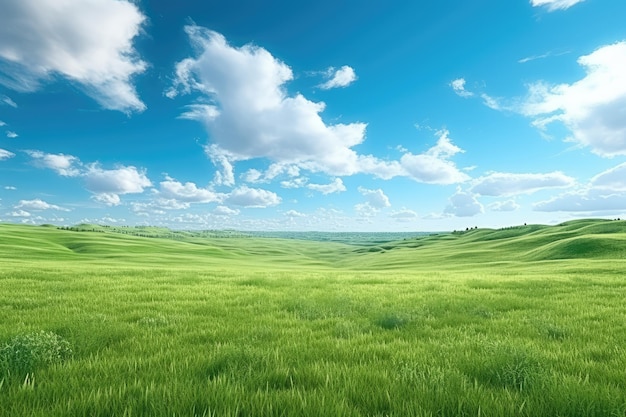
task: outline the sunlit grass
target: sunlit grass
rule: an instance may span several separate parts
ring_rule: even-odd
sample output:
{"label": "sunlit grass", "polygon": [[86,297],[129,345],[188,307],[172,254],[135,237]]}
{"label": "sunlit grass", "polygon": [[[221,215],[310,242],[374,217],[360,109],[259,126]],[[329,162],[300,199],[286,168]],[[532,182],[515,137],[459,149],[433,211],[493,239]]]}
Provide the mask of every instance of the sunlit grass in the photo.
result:
{"label": "sunlit grass", "polygon": [[[465,242],[450,246],[447,265],[439,265],[430,253],[442,238],[422,250],[408,248],[408,240],[383,253],[362,254],[345,245],[337,245],[339,255],[330,253],[325,243],[281,241],[263,257],[263,241],[228,239],[228,248],[209,242],[177,255],[185,243],[117,236],[104,239],[105,247],[117,239],[123,248],[135,247],[134,252],[70,253],[67,257],[43,256],[42,248],[65,253],[61,246],[75,241],[52,229],[53,239],[36,232],[27,237],[39,242],[41,259],[28,262],[26,250],[12,252],[9,238],[0,236],[0,350],[36,334],[72,349],[70,356],[18,370],[0,367],[0,416],[316,416],[320,415],[355,416],[542,416],[622,416],[626,414],[626,303],[625,260],[575,259],[486,263],[471,255],[491,251],[494,240]],[[99,239],[82,235],[96,246]],[[145,254],[154,261],[136,260]],[[14,230],[30,234],[28,227]]]}

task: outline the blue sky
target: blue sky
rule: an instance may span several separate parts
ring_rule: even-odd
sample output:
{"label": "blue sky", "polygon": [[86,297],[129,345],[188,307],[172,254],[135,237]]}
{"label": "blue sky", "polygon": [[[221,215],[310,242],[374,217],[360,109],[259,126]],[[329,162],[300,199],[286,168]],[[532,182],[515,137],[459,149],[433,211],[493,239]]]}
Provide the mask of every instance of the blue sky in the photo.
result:
{"label": "blue sky", "polygon": [[619,0],[447,0],[438,2],[286,1],[236,1],[6,0],[0,3],[0,222],[71,225],[82,222],[125,225],[160,225],[178,229],[369,231],[436,231],[533,223],[550,224],[581,217],[626,218],[626,2]]}

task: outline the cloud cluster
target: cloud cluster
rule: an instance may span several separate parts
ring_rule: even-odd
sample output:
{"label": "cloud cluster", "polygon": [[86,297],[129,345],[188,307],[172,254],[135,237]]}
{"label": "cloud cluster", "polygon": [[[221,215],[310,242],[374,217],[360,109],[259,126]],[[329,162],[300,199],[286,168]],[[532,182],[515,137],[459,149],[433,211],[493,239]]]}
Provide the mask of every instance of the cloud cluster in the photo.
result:
{"label": "cloud cluster", "polygon": [[133,40],[140,32],[146,18],[133,2],[116,0],[10,0],[0,2],[0,84],[18,91],[36,91],[41,83],[59,76],[75,83],[105,108],[127,112],[145,110],[145,105],[139,98],[131,81],[133,76],[145,71],[146,63],[139,59],[133,45]]}
{"label": "cloud cluster", "polygon": [[35,166],[54,170],[57,174],[67,177],[79,177],[83,179],[86,187],[93,195],[94,200],[107,205],[113,206],[121,203],[120,195],[141,193],[152,184],[146,175],[145,170],[140,170],[133,166],[119,166],[114,169],[104,169],[97,163],[83,164],[77,157],[63,154],[51,154],[36,150],[25,151],[32,159]]}
{"label": "cloud cluster", "polygon": [[622,163],[595,176],[586,185],[572,191],[561,194],[548,200],[539,202],[534,205],[534,210],[540,211],[551,212],[559,211],[566,212],[596,212],[622,210],[626,210],[626,163]]}
{"label": "cloud cluster", "polygon": [[[294,78],[291,68],[273,56],[264,48],[250,44],[239,47],[231,46],[222,34],[197,26],[187,26],[185,29],[197,54],[177,63],[174,84],[165,94],[171,98],[194,92],[202,94],[200,100],[187,106],[181,117],[198,121],[206,127],[212,142],[207,148],[207,153],[217,166],[224,168],[217,182],[225,178],[224,173],[228,173],[226,184],[233,185],[230,174],[234,161],[258,158],[268,159],[278,166],[291,166],[336,177],[363,173],[386,179],[398,176],[407,176],[421,182],[444,184],[465,181],[468,177],[457,169],[450,159],[454,154],[462,151],[450,142],[447,131],[442,133],[441,143],[423,155],[405,154],[401,161],[385,161],[371,155],[360,155],[353,148],[365,140],[366,123],[328,124],[320,117],[326,104],[309,100],[301,94],[289,95],[285,85]],[[338,86],[354,78],[351,67],[343,67],[334,73],[331,85]],[[261,181],[260,171],[249,171],[246,180]],[[230,167],[223,162],[228,160]]]}

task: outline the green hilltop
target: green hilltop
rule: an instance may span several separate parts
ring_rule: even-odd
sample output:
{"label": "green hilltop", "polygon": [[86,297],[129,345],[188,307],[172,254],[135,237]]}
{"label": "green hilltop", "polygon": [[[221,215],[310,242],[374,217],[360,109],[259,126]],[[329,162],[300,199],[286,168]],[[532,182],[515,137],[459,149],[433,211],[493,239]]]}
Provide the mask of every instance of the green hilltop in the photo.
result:
{"label": "green hilltop", "polygon": [[55,261],[90,262],[112,262],[129,265],[157,265],[188,267],[208,265],[231,266],[249,266],[279,268],[321,267],[377,270],[422,267],[450,267],[477,264],[483,265],[509,263],[551,261],[569,259],[602,260],[626,260],[626,221],[585,219],[572,221],[553,226],[528,225],[499,229],[472,229],[466,231],[425,235],[388,242],[355,242],[349,243],[256,236],[234,231],[183,232],[156,227],[115,227],[85,224],[69,228],[0,224],[0,257],[4,262]]}

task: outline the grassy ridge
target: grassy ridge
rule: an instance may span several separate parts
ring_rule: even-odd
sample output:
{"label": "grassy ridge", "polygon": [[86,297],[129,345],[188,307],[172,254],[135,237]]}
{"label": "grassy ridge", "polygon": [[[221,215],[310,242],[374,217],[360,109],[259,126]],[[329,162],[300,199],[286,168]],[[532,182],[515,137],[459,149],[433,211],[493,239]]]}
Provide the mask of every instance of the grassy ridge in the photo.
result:
{"label": "grassy ridge", "polygon": [[[103,233],[66,231],[53,228],[0,224],[0,253],[13,260],[52,259],[87,261],[114,259],[120,262],[160,264],[193,262],[202,264],[213,263],[224,265],[224,260],[236,261],[238,265],[269,265],[289,267],[310,266],[319,267],[324,266],[379,269],[483,263],[519,262],[567,259],[626,259],[626,221],[590,220],[578,220],[555,226],[530,225],[507,229],[476,229],[464,232],[426,236],[394,242],[356,246],[332,242],[319,242],[300,240],[235,236],[229,239],[176,236],[176,240],[163,237],[149,239],[120,233],[114,229],[109,233],[106,228],[86,225],[80,230],[92,230]],[[167,236],[167,229],[152,228],[156,236]]]}
{"label": "grassy ridge", "polygon": [[144,238],[109,232],[75,232],[46,227],[0,225],[0,417],[9,416],[445,416],[626,416],[626,332],[624,222],[579,221],[557,226],[530,226],[501,230],[478,230],[360,246],[336,243],[235,237],[227,239],[189,236],[184,239]]}

